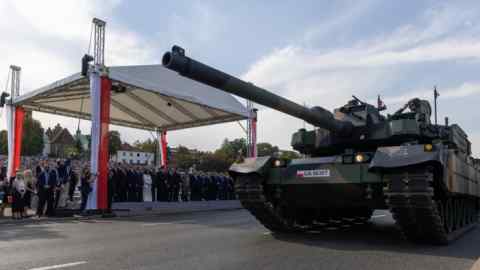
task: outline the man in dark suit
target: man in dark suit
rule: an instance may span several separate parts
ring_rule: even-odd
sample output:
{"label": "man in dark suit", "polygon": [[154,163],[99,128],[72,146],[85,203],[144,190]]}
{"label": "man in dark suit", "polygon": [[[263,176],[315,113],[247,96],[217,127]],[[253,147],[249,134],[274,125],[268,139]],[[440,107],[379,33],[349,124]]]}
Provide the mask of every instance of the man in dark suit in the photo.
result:
{"label": "man in dark suit", "polygon": [[130,166],[127,170],[126,174],[127,182],[127,201],[132,202],[136,201],[136,180],[134,172]]}
{"label": "man in dark suit", "polygon": [[[152,202],[155,202],[158,198],[158,184],[157,173],[154,171],[156,170],[152,170],[151,169],[150,174],[152,181],[151,190],[152,198]],[[158,172],[158,167],[157,170]]]}
{"label": "man in dark suit", "polygon": [[139,202],[143,202],[143,184],[144,186],[143,179],[143,172],[139,166],[137,166],[135,170],[135,176],[136,182],[135,180],[136,186],[135,184],[136,196],[136,201]]}
{"label": "man in dark suit", "polygon": [[43,212],[46,202],[47,206],[46,216],[54,216],[54,196],[55,188],[57,185],[57,173],[56,169],[46,163],[45,165],[40,168],[40,173],[38,177],[37,186],[39,201],[37,211],[37,216],[40,217],[43,215]]}

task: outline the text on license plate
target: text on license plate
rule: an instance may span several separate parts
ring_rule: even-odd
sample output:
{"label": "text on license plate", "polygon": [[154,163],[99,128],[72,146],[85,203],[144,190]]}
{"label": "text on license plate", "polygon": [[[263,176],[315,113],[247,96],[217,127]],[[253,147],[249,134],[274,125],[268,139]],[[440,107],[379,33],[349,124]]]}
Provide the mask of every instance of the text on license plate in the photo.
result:
{"label": "text on license plate", "polygon": [[316,177],[330,177],[330,170],[328,169],[317,169],[315,170],[298,170],[297,173],[297,177],[309,178]]}

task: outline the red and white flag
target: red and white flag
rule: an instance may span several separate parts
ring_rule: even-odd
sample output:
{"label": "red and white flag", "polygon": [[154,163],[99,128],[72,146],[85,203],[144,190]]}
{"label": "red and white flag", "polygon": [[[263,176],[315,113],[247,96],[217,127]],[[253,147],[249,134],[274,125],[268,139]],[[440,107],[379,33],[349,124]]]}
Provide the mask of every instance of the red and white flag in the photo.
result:
{"label": "red and white flag", "polygon": [[25,111],[22,107],[16,107],[12,105],[5,105],[7,125],[8,160],[7,177],[9,178],[16,175],[16,171],[20,168],[21,162],[21,149],[23,130],[23,126]]}
{"label": "red and white flag", "polygon": [[107,189],[108,176],[109,144],[109,136],[110,100],[111,80],[106,76],[102,76],[96,71],[90,73],[90,86],[91,108],[91,119],[92,123],[91,132],[91,173],[94,178],[92,185],[92,191],[89,195],[87,203],[87,209],[91,210],[96,209],[100,209],[104,210],[108,208]]}

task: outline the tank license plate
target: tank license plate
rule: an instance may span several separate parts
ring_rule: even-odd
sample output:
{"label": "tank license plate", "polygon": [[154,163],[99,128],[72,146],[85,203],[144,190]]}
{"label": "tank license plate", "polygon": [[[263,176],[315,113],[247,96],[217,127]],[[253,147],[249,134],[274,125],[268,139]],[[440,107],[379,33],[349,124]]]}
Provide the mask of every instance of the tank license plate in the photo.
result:
{"label": "tank license plate", "polygon": [[317,169],[315,170],[298,170],[297,173],[297,177],[307,178],[324,177],[330,177],[330,170],[328,169]]}

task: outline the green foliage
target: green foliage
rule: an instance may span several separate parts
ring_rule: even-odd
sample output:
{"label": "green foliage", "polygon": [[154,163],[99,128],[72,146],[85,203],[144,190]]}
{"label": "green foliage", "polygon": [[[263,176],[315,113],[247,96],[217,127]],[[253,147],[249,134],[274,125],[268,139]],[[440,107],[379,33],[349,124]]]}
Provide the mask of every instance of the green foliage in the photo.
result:
{"label": "green foliage", "polygon": [[8,140],[7,135],[7,131],[5,130],[1,130],[0,133],[0,154],[5,155],[7,155],[8,151],[8,146],[7,142]]}
{"label": "green foliage", "polygon": [[279,152],[279,148],[277,146],[273,146],[269,143],[258,143],[257,146],[257,152],[258,156],[270,156],[277,152]]}
{"label": "green foliage", "polygon": [[[23,126],[22,147],[22,155],[30,156],[39,155],[42,153],[44,146],[43,135],[44,131],[39,121],[34,119],[30,117],[25,117]],[[2,130],[0,133],[0,154],[8,155],[8,139],[6,130]]]}
{"label": "green foliage", "polygon": [[149,139],[146,140],[142,142],[138,141],[138,140],[134,142],[133,146],[140,149],[140,150],[153,153],[156,153],[156,141],[149,138]]}
{"label": "green foliage", "polygon": [[174,161],[178,168],[180,168],[186,170],[188,169],[199,162],[201,153],[196,151],[189,150],[187,147],[183,146],[179,145],[181,146],[178,146],[177,151],[173,157]]}
{"label": "green foliage", "polygon": [[66,150],[64,150],[67,157],[78,157],[80,153],[79,152],[76,146],[69,146],[64,149]]}
{"label": "green foliage", "polygon": [[227,139],[224,140],[220,148],[216,150],[214,154],[215,154],[216,157],[224,160],[230,164],[234,163],[237,159],[241,156],[245,157],[247,151],[247,147],[246,140],[243,138],[238,138],[231,141]]}
{"label": "green foliage", "polygon": [[109,154],[112,155],[116,154],[119,149],[120,149],[122,142],[121,143],[120,133],[117,131],[109,131]]}
{"label": "green foliage", "polygon": [[43,137],[44,131],[41,125],[40,121],[34,119],[30,117],[25,117],[23,125],[22,148],[22,155],[30,156],[39,155],[43,152],[44,144]]}
{"label": "green foliage", "polygon": [[293,151],[282,151],[281,156],[280,154],[280,158],[289,160],[293,159],[297,159],[301,157],[300,156],[297,152]]}

